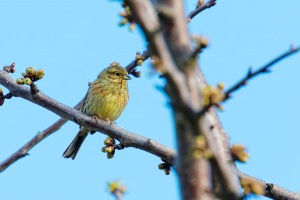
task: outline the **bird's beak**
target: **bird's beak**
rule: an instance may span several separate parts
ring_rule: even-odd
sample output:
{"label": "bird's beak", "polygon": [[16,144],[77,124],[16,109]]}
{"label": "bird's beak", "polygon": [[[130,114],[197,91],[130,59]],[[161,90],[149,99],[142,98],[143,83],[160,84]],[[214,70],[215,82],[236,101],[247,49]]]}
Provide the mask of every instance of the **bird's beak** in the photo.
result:
{"label": "bird's beak", "polygon": [[128,75],[126,75],[122,77],[126,80],[131,80],[131,77]]}

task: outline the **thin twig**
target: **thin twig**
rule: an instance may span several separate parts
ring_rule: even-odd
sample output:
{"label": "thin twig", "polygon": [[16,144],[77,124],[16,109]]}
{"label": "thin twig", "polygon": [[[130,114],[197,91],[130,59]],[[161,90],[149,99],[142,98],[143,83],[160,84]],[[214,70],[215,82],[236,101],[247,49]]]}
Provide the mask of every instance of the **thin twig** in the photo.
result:
{"label": "thin twig", "polygon": [[[139,60],[135,59],[124,68],[129,72],[127,73],[130,73],[138,66],[137,61]],[[150,52],[146,50],[140,55],[146,60],[150,57],[149,53]]]}
{"label": "thin twig", "polygon": [[188,24],[191,20],[192,19],[198,14],[203,11],[211,7],[216,5],[216,0],[209,0],[209,1],[202,5],[203,6],[198,7],[194,10],[188,14],[187,18],[187,22]]}
{"label": "thin twig", "polygon": [[[224,98],[223,102],[227,101],[231,96],[231,94],[241,88],[241,87],[246,85],[249,80],[261,74],[267,73],[271,73],[270,68],[282,60],[300,51],[300,46],[296,48],[292,47],[286,52],[283,53],[269,62],[253,72],[251,67],[250,70],[249,68],[247,75],[231,87],[224,92]],[[201,116],[209,110],[213,105],[207,105],[197,114],[200,116]]]}
{"label": "thin twig", "polygon": [[[17,151],[7,158],[7,159],[0,163],[0,173],[7,169],[7,168],[15,162],[29,154],[28,153],[32,148],[47,137],[61,128],[68,120],[64,118],[60,118],[60,119],[46,129],[44,131],[40,132],[29,141]],[[81,108],[83,101],[82,99],[74,108],[74,109],[78,109],[77,110]]]}
{"label": "thin twig", "polygon": [[263,196],[273,199],[278,200],[298,200],[300,199],[299,195],[284,188],[275,184],[269,183],[265,181],[259,179],[246,174],[237,169],[236,170],[236,171],[240,179],[242,180],[244,179],[259,185],[260,186],[265,189],[265,193]]}
{"label": "thin twig", "polygon": [[237,90],[241,87],[247,84],[248,81],[253,78],[260,74],[269,73],[271,67],[287,57],[292,55],[297,52],[300,51],[300,46],[296,48],[292,47],[286,52],[285,52],[274,59],[272,60],[268,63],[261,67],[257,70],[253,72],[251,68],[249,70],[246,76],[234,85],[225,91],[225,99],[226,101],[229,97],[230,98],[231,93]]}

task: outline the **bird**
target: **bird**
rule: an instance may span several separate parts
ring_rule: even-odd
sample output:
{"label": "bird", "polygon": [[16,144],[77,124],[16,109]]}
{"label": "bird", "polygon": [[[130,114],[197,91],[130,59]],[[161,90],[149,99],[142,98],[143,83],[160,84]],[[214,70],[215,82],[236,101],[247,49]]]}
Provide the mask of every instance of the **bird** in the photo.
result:
{"label": "bird", "polygon": [[[88,115],[100,119],[108,121],[112,124],[121,114],[125,108],[127,104],[129,99],[129,95],[127,81],[131,79],[126,69],[121,66],[116,61],[102,71],[101,71],[97,77],[96,80],[90,83],[88,91],[85,97],[83,105],[80,111]],[[92,130],[83,126],[80,126],[80,129],[76,136],[71,143],[64,152],[63,155],[64,158],[71,158],[74,160],[82,144],[86,137],[90,133],[96,132]]]}

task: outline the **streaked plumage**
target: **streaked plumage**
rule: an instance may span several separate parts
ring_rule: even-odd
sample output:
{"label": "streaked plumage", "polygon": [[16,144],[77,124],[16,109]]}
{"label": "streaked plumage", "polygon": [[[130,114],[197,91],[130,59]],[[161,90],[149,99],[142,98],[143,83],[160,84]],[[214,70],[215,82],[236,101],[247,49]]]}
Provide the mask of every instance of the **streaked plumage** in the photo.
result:
{"label": "streaked plumage", "polygon": [[[84,103],[81,110],[85,114],[99,118],[103,120],[107,120],[113,122],[119,117],[125,108],[129,99],[127,82],[130,78],[126,70],[118,64],[114,63],[109,67],[105,69],[100,73],[95,81],[90,84],[89,89],[86,95]],[[75,159],[76,156],[81,145],[88,134],[91,130],[85,127],[81,127],[78,133],[72,142],[68,147],[63,154],[63,157]]]}

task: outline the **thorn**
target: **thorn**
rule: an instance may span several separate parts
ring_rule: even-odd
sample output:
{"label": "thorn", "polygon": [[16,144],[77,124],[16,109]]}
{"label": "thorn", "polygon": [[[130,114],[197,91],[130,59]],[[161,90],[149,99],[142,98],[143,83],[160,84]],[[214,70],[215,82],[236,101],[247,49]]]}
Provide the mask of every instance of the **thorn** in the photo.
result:
{"label": "thorn", "polygon": [[247,75],[247,78],[250,78],[252,75],[252,67],[249,67]]}
{"label": "thorn", "polygon": [[271,73],[271,70],[268,68],[263,69],[261,72],[264,73]]}

